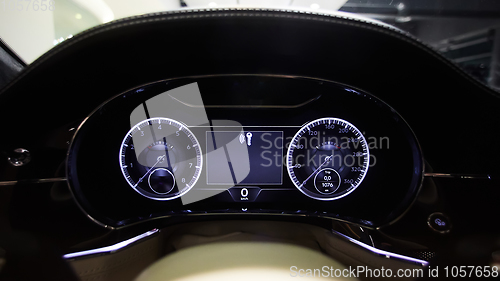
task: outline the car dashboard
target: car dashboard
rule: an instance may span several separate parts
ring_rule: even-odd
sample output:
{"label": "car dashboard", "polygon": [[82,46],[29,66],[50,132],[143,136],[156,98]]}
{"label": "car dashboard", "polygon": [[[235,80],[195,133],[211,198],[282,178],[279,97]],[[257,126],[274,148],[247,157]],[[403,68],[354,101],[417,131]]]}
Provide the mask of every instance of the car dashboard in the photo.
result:
{"label": "car dashboard", "polygon": [[[373,96],[340,84],[324,80],[266,75],[219,75],[217,76],[186,78],[155,82],[118,95],[94,111],[77,130],[68,153],[68,178],[73,192],[83,210],[102,224],[117,227],[143,220],[176,215],[248,213],[265,214],[300,214],[310,216],[329,217],[373,227],[389,223],[403,213],[412,202],[420,187],[423,175],[423,160],[418,144],[407,124],[394,110]],[[366,114],[378,116],[377,120],[366,118]]]}
{"label": "car dashboard", "polygon": [[[499,228],[489,220],[499,212],[495,207],[498,197],[496,174],[498,170],[499,138],[493,131],[500,126],[498,93],[483,85],[415,38],[387,25],[346,15],[270,9],[209,9],[176,11],[128,18],[90,29],[60,44],[32,64],[0,93],[0,118],[3,130],[10,136],[0,138],[0,148],[6,159],[1,163],[0,184],[8,189],[9,228],[36,233],[51,240],[66,254],[114,244],[152,229],[166,229],[187,223],[204,224],[233,221],[305,223],[333,231],[346,241],[356,241],[375,249],[407,255],[411,265],[446,264],[445,253],[453,252],[458,261],[467,263],[472,256],[455,252],[457,245],[473,235],[483,235],[485,241],[493,241],[491,234]],[[490,255],[496,248],[492,245],[481,248],[481,262],[490,263]],[[397,257],[380,251],[376,256]],[[472,214],[475,221],[464,219]]]}

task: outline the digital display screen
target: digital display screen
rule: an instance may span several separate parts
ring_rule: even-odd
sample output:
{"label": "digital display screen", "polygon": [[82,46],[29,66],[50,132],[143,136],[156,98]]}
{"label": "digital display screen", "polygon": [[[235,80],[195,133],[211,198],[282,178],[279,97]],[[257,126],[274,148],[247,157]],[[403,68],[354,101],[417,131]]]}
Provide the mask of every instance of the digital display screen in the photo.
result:
{"label": "digital display screen", "polygon": [[207,143],[206,153],[207,177],[207,185],[278,185],[282,184],[283,174],[283,131],[258,131],[246,130],[244,131],[207,131],[206,135]]}

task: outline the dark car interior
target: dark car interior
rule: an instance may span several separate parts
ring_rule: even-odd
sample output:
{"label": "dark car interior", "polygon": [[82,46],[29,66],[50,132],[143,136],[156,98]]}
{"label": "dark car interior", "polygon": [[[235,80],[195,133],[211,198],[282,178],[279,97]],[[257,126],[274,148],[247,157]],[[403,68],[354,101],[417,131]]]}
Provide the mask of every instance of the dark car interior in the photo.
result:
{"label": "dark car interior", "polygon": [[[221,272],[239,269],[256,279],[278,280],[305,275],[308,269],[343,268],[390,269],[394,280],[421,280],[460,276],[460,265],[480,269],[482,277],[497,277],[500,264],[499,205],[500,93],[463,69],[442,54],[401,29],[380,22],[344,14],[281,9],[223,8],[178,10],[121,19],[92,28],[62,42],[25,68],[20,61],[5,71],[7,83],[0,91],[0,280],[189,280],[224,279]],[[381,277],[365,271],[353,277],[365,280]],[[274,267],[282,273],[262,273]],[[344,161],[336,164],[336,155]]]}

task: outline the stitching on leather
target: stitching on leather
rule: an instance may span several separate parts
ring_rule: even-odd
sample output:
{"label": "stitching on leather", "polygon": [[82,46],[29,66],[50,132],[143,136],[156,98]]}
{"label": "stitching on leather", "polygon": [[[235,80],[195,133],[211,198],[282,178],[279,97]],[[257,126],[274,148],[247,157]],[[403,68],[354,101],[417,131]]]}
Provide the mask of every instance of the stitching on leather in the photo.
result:
{"label": "stitching on leather", "polygon": [[[8,89],[38,66],[56,54],[77,43],[87,38],[107,31],[129,26],[155,22],[187,19],[194,18],[235,17],[263,17],[286,18],[324,22],[352,26],[371,30],[391,36],[402,40],[422,50],[443,62],[453,70],[477,86],[485,90],[491,95],[498,98],[500,93],[488,87],[461,69],[455,64],[412,35],[392,27],[356,18],[352,18],[334,14],[315,13],[311,12],[290,10],[247,8],[224,8],[220,9],[206,9],[184,10],[170,11],[136,16],[122,19],[106,24],[94,27],[85,31],[62,43],[51,50],[35,61],[27,70],[23,72],[4,89],[0,94]],[[251,11],[257,13],[241,13]]]}

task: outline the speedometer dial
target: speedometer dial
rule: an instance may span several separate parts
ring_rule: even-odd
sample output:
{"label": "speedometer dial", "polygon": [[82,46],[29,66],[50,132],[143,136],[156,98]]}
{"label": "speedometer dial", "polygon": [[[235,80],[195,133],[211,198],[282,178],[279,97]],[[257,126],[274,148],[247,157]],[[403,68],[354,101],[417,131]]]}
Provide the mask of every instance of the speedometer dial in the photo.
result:
{"label": "speedometer dial", "polygon": [[369,168],[369,150],[366,140],[361,132],[353,124],[338,118],[322,118],[310,122],[303,126],[295,135],[289,145],[287,156],[287,169],[290,177],[294,184],[301,192],[310,197],[319,200],[334,200],[346,196],[355,190],[362,182]]}
{"label": "speedometer dial", "polygon": [[136,125],[128,132],[123,141],[120,150],[120,165],[123,175],[130,186],[140,194],[148,198],[158,200],[168,200],[178,198],[190,190],[196,183],[200,175],[202,167],[202,155],[198,141],[191,131],[183,124],[175,120],[167,118],[152,118],[143,121]]}

